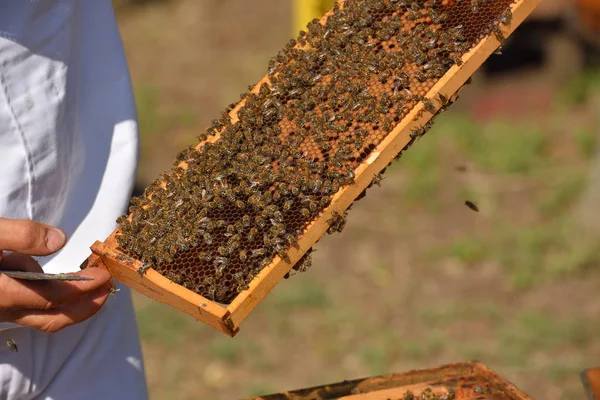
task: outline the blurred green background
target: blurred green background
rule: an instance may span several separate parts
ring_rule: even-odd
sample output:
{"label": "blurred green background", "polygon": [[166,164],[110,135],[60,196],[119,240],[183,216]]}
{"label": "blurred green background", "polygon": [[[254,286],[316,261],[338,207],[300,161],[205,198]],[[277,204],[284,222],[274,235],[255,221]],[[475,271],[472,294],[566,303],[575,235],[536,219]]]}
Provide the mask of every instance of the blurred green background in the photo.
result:
{"label": "blurred green background", "polygon": [[[600,241],[591,222],[600,212],[593,195],[600,183],[591,179],[600,137],[600,73],[582,67],[577,46],[568,36],[555,34],[544,40],[545,63],[492,77],[479,74],[451,110],[437,120],[434,129],[389,169],[380,188],[376,187],[352,210],[344,234],[324,238],[317,246],[312,270],[281,282],[245,323],[236,339],[230,339],[180,313],[136,295],[135,300],[150,388],[154,399],[233,399],[473,359],[479,359],[537,399],[582,399],[584,394],[578,375],[584,368],[600,365]],[[292,1],[266,0],[186,0],[115,2],[134,82],[143,144],[138,183],[142,188],[164,170],[168,169],[177,152],[187,145],[248,86],[263,77],[267,62],[291,37]],[[481,212],[475,213],[463,205],[466,199],[477,203]]]}

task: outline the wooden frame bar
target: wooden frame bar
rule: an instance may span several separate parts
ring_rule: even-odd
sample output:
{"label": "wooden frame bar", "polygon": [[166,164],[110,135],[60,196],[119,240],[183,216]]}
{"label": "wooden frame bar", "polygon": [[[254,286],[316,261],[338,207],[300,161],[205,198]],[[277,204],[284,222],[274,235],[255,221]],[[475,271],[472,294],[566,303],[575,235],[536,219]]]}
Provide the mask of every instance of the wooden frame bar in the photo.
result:
{"label": "wooden frame bar", "polygon": [[[288,252],[289,264],[276,255],[273,262],[259,273],[249,285],[249,289],[242,292],[227,306],[218,304],[172,282],[150,268],[142,277],[136,271],[142,266],[141,262],[130,257],[119,251],[116,240],[117,230],[104,242],[96,242],[92,247],[93,256],[88,260],[88,266],[98,266],[107,268],[114,278],[135,290],[157,301],[168,304],[233,337],[239,330],[240,325],[302,256],[310,248],[324,235],[329,226],[327,222],[335,212],[341,213],[349,207],[360,193],[365,190],[375,176],[385,168],[410,141],[410,135],[413,128],[423,126],[433,117],[432,113],[425,111],[424,103],[419,103],[411,111],[387,136],[356,171],[355,184],[345,187],[335,194],[330,205],[305,231],[299,241],[299,249],[293,248]],[[456,94],[481,65],[501,44],[493,34],[482,40],[469,52],[464,56],[462,65],[452,67],[432,88],[426,97],[434,100],[441,92],[447,99]],[[542,0],[518,0],[512,7],[513,18],[509,26],[501,27],[505,36],[509,36],[539,4]],[[237,112],[243,105],[243,100],[230,113],[232,119],[237,121]],[[262,83],[268,80],[266,76],[252,89],[255,93]],[[216,136],[207,140],[211,142],[217,141],[220,137]],[[329,13],[322,18],[328,18]]]}
{"label": "wooden frame bar", "polygon": [[436,395],[442,396],[452,392],[455,400],[499,399],[510,400],[530,400],[532,399],[512,384],[478,361],[447,365],[427,370],[416,370],[398,374],[394,374],[360,379],[259,397],[247,400],[328,400],[332,399],[349,400],[372,400],[395,399],[403,398],[407,391],[411,391],[417,400],[427,388],[433,389]]}

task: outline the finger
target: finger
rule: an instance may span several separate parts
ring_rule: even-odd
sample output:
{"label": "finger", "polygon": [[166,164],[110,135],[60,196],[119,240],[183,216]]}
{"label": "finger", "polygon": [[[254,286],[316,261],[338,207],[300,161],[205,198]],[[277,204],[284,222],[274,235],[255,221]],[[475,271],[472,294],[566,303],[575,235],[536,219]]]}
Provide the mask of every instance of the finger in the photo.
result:
{"label": "finger", "polygon": [[29,220],[16,220],[0,218],[0,249],[14,251],[20,253],[31,255],[42,256],[51,254],[61,249],[66,244],[66,236],[64,232],[56,228]]}
{"label": "finger", "polygon": [[30,256],[18,253],[9,253],[4,256],[4,258],[0,260],[0,269],[5,270],[9,270],[31,272],[43,272],[43,270],[37,261]]}
{"label": "finger", "polygon": [[102,287],[81,297],[77,302],[71,303],[55,309],[46,311],[36,310],[23,310],[15,314],[15,316],[12,322],[37,329],[47,333],[54,333],[64,328],[84,321],[96,314],[104,304],[108,297],[108,285],[103,285]]}
{"label": "finger", "polygon": [[67,304],[75,302],[82,296],[98,289],[109,282],[111,278],[110,274],[105,270],[101,268],[91,268],[79,272],[74,275],[92,278],[94,280],[84,281],[31,281],[17,280],[8,277],[0,273],[0,310],[15,311],[27,309],[49,310]]}

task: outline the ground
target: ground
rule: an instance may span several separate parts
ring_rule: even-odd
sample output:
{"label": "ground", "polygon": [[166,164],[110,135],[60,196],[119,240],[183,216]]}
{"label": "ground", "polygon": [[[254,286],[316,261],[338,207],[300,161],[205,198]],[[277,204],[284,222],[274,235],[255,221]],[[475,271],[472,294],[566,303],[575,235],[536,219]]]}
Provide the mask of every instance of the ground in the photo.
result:
{"label": "ground", "polygon": [[[136,295],[135,301],[152,399],[234,399],[363,377],[474,359],[480,360],[537,399],[581,399],[584,393],[578,375],[585,368],[600,365],[600,255],[597,250],[600,239],[582,233],[578,219],[580,195],[588,185],[589,168],[600,138],[600,81],[597,74],[577,75],[570,68],[551,69],[548,76],[534,71],[490,83],[479,76],[453,108],[437,120],[435,128],[388,170],[381,187],[375,187],[350,212],[348,225],[342,234],[326,237],[317,245],[312,269],[280,283],[244,324],[234,340],[169,308]],[[171,165],[174,156],[246,89],[264,74],[267,61],[291,37],[291,2],[275,0],[192,0],[154,1],[141,5],[120,7],[118,15],[136,90],[142,139],[139,182],[142,187]],[[479,205],[476,213],[463,204],[467,199]]]}

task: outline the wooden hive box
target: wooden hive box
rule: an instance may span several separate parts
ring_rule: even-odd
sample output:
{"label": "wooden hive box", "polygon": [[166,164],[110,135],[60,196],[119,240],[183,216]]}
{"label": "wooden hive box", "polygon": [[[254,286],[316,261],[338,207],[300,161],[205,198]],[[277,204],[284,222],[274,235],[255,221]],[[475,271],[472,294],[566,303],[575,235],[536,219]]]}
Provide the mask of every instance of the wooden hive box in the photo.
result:
{"label": "wooden hive box", "polygon": [[354,380],[288,392],[253,398],[247,400],[327,400],[331,399],[348,400],[408,400],[407,392],[411,393],[415,399],[422,399],[421,395],[430,393],[438,398],[452,400],[532,400],[528,396],[512,384],[479,362],[468,362],[448,365],[426,370],[416,370],[408,372]]}
{"label": "wooden hive box", "polygon": [[[87,267],[102,267],[108,269],[114,278],[135,290],[155,300],[176,308],[228,335],[233,336],[238,332],[241,324],[302,256],[322,237],[329,227],[328,221],[337,213],[342,214],[369,185],[375,176],[381,172],[396,156],[412,142],[414,130],[425,126],[442,107],[436,103],[428,107],[420,100],[398,123],[371,152],[355,171],[355,183],[341,188],[334,196],[329,206],[323,210],[317,218],[310,223],[298,241],[298,248],[292,247],[287,254],[289,263],[278,256],[251,281],[248,288],[237,295],[230,304],[224,305],[208,299],[171,281],[153,269],[148,269],[144,275],[137,274],[143,263],[127,255],[119,246],[116,240],[118,229],[103,242],[98,241],[91,248],[93,253],[86,263]],[[427,93],[427,99],[437,99],[440,94],[449,99],[453,98],[488,57],[492,55],[501,44],[494,34],[490,34],[479,41],[462,58],[462,65],[453,65],[445,75],[436,82]],[[511,4],[512,20],[507,25],[501,25],[503,36],[508,36],[517,28],[542,0],[516,0]],[[233,121],[237,121],[237,112],[243,105],[243,100],[231,111],[230,116]],[[252,91],[256,93],[261,84],[268,81],[266,76]],[[207,139],[212,142],[219,140],[218,135]],[[325,22],[331,11],[320,21]],[[204,144],[200,143],[197,148]]]}

